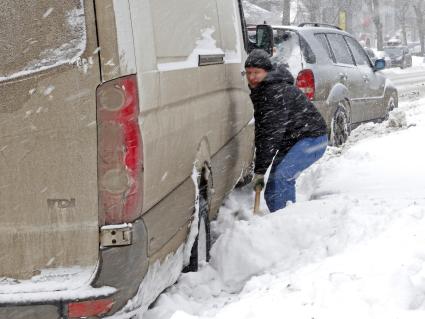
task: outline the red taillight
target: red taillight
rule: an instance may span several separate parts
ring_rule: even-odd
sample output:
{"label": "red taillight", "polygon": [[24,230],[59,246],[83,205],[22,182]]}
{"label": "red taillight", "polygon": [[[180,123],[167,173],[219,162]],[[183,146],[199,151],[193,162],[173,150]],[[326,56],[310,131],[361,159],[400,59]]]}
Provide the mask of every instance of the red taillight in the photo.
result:
{"label": "red taillight", "polygon": [[141,214],[142,202],[143,146],[138,119],[139,113],[137,81],[136,76],[132,75],[107,82],[98,87],[97,92],[98,130],[98,163],[99,185],[99,203],[101,220],[101,224],[116,224],[134,221]]}
{"label": "red taillight", "polygon": [[296,82],[296,86],[303,91],[309,100],[313,100],[314,99],[315,91],[315,81],[313,72],[309,69],[304,69],[306,70],[303,70],[298,74]]}
{"label": "red taillight", "polygon": [[68,318],[84,318],[98,316],[106,314],[110,311],[114,303],[112,299],[101,299],[97,300],[71,303],[68,306]]}

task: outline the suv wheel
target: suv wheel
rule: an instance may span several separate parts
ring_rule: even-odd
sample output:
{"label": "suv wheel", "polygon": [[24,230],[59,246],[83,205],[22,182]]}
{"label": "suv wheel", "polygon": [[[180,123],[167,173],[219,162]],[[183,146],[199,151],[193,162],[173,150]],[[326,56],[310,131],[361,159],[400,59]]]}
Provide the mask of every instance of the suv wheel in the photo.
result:
{"label": "suv wheel", "polygon": [[337,147],[342,146],[347,140],[351,130],[351,125],[350,120],[345,103],[341,102],[338,105],[337,109],[331,122],[330,144]]}
{"label": "suv wheel", "polygon": [[394,92],[392,92],[386,97],[385,102],[385,113],[384,117],[385,121],[389,116],[389,112],[398,107],[398,101],[397,94]]}

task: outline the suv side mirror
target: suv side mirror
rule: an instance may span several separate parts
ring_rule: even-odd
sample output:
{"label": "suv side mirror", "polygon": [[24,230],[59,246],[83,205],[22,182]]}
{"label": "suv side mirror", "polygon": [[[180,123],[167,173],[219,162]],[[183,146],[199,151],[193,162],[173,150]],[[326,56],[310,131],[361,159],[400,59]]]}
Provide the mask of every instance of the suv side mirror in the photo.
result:
{"label": "suv side mirror", "polygon": [[271,57],[273,54],[274,41],[273,34],[273,30],[271,26],[269,25],[264,24],[262,25],[258,25],[256,28],[256,46],[257,48],[265,50]]}
{"label": "suv side mirror", "polygon": [[374,65],[374,69],[373,67],[374,71],[384,70],[382,69],[384,69],[386,64],[384,59],[376,59]]}

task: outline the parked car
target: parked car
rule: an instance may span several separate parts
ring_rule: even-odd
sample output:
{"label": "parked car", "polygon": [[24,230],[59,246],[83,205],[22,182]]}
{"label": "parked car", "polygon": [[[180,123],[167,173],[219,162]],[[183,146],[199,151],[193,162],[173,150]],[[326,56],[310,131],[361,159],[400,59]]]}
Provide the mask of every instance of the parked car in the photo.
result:
{"label": "parked car", "polygon": [[402,44],[402,40],[400,38],[396,37],[393,37],[391,38],[386,41],[386,45],[389,46],[401,46]]}
{"label": "parked car", "polygon": [[399,67],[402,69],[413,66],[412,65],[412,56],[410,53],[409,49],[405,46],[387,46],[383,48],[386,55],[387,55],[391,58],[391,62],[393,67]]}
{"label": "parked car", "polygon": [[97,318],[147,308],[163,289],[175,282],[183,268],[196,270],[200,261],[208,260],[210,242],[208,221],[215,217],[223,199],[250,167],[253,155],[253,110],[243,69],[247,53],[246,31],[240,0],[136,1],[25,1],[4,0],[1,4],[3,21],[0,37],[5,45],[0,46],[0,240],[2,248],[0,267],[0,318],[19,319]]}
{"label": "parked car", "polygon": [[[286,64],[296,79],[296,84],[316,106],[324,117],[328,125],[331,144],[339,146],[344,143],[350,133],[351,128],[363,122],[387,119],[389,111],[398,106],[398,93],[394,85],[380,72],[385,66],[384,60],[378,58],[373,64],[364,49],[354,37],[336,27],[314,23],[306,23],[299,26],[273,26],[276,51],[274,58],[275,62]],[[255,28],[248,28],[249,32],[254,33]]]}

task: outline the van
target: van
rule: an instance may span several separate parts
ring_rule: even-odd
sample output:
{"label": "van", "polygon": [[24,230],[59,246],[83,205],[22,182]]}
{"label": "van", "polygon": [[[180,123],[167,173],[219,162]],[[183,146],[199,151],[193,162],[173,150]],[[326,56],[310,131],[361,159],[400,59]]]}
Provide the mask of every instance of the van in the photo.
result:
{"label": "van", "polygon": [[0,237],[2,250],[0,260],[0,318],[77,318],[113,316],[130,317],[136,312],[143,312],[161,291],[176,281],[182,269],[196,270],[200,262],[209,260],[209,221],[215,217],[223,200],[240,178],[249,173],[253,152],[253,110],[244,73],[247,39],[241,0],[119,0],[19,1],[4,0],[1,6],[0,53]]}

